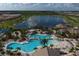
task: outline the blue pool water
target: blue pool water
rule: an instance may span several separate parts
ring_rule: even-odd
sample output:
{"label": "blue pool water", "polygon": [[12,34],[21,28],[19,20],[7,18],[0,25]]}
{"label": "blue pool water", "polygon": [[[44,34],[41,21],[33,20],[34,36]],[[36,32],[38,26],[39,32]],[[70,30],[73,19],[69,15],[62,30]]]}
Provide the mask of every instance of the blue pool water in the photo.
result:
{"label": "blue pool water", "polygon": [[25,35],[32,39],[52,39],[50,38],[51,36],[52,35],[42,34],[37,34],[33,35]]}
{"label": "blue pool water", "polygon": [[[7,49],[13,48],[11,49],[13,50],[17,50],[15,49],[19,48],[23,51],[28,53],[34,51],[34,47],[35,48],[39,46],[43,46],[43,44],[41,44],[41,40],[46,38],[50,36],[44,35],[36,35],[37,36],[35,37],[35,35],[33,36],[32,37],[36,38],[41,37],[40,38],[42,39],[37,40],[39,39],[35,40],[30,40],[27,44],[26,42],[22,44],[15,42],[14,43],[10,43],[7,47]],[[47,45],[46,43],[47,46],[51,44],[55,44],[54,45],[59,43],[59,41],[55,40],[48,40]]]}
{"label": "blue pool water", "polygon": [[[42,43],[41,45],[40,40],[32,40],[31,42],[27,43],[19,44],[21,43],[15,43],[17,42],[9,44],[7,47],[7,49],[10,49],[12,47],[13,50],[15,50],[19,47],[22,51],[27,52],[32,52],[34,49],[35,48],[38,46],[42,46]],[[54,40],[49,40],[47,44],[48,45],[53,44],[57,44],[58,42]]]}

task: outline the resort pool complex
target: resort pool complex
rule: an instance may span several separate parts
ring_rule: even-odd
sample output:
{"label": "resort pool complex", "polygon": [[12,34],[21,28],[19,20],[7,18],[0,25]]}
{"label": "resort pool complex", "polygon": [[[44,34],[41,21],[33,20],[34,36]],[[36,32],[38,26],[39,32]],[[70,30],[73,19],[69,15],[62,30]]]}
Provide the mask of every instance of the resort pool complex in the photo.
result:
{"label": "resort pool complex", "polygon": [[[35,37],[35,36],[35,35],[31,37],[33,38],[38,38],[38,37],[42,39],[29,40],[27,44],[27,42],[22,43],[18,42],[9,43],[7,47],[7,49],[16,50],[18,49],[24,52],[29,53],[35,51],[35,49],[39,47],[43,47],[44,46],[41,42],[41,40],[44,40],[44,38],[49,38],[49,36],[47,37],[42,35],[38,36]],[[45,46],[50,46],[52,43],[54,45],[59,43],[59,41],[55,40],[48,39],[47,44],[46,42]]]}

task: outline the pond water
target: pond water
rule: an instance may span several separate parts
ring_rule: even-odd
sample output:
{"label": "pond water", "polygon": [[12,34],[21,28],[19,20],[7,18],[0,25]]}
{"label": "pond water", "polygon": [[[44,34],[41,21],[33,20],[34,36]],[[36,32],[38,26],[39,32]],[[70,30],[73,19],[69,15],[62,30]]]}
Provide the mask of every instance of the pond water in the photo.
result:
{"label": "pond water", "polygon": [[8,31],[8,29],[0,29],[0,33],[3,33]]}
{"label": "pond water", "polygon": [[57,16],[33,16],[31,17],[25,21],[22,22],[16,25],[15,27],[19,29],[20,28],[29,28],[37,26],[50,27],[52,27],[58,24],[65,24],[65,20],[61,17]]}
{"label": "pond water", "polygon": [[[49,27],[49,28],[54,26],[58,24],[65,24],[66,23],[64,19],[62,17],[56,16],[49,16],[45,15],[47,16],[33,16],[29,18],[24,21],[23,21],[15,26],[16,29],[21,29],[35,27],[36,26]],[[9,29],[0,29],[0,33],[5,32]]]}

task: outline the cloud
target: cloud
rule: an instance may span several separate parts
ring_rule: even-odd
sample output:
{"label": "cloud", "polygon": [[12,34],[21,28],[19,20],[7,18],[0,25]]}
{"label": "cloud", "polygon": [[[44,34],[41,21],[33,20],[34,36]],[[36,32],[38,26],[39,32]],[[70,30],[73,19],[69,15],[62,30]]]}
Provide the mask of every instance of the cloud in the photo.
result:
{"label": "cloud", "polygon": [[51,11],[49,10],[54,11],[79,11],[79,4],[77,3],[78,4],[72,3],[25,3],[27,4],[21,3],[8,3],[10,4],[6,3],[2,3],[4,4],[0,4],[0,10],[36,10],[41,11],[39,10]]}

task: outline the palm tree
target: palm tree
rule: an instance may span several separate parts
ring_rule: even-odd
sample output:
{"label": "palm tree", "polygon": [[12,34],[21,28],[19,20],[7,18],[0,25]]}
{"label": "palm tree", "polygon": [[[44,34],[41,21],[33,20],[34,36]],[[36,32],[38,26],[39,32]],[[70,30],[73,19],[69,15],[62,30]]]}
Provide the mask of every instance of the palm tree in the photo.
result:
{"label": "palm tree", "polygon": [[17,52],[22,49],[18,47],[17,48],[16,52]]}
{"label": "palm tree", "polygon": [[14,41],[17,41],[19,38],[17,35],[14,39]]}
{"label": "palm tree", "polygon": [[2,41],[5,42],[6,40],[6,38],[2,38]]}
{"label": "palm tree", "polygon": [[3,55],[5,55],[5,51],[1,51],[0,53]]}
{"label": "palm tree", "polygon": [[18,50],[22,50],[18,47],[17,48]]}
{"label": "palm tree", "polygon": [[21,56],[21,52],[17,52],[17,56]]}
{"label": "palm tree", "polygon": [[11,32],[6,32],[8,33],[4,33],[8,36],[8,40],[9,39],[12,37]]}
{"label": "palm tree", "polygon": [[74,48],[72,47],[69,52],[73,52],[74,50]]}
{"label": "palm tree", "polygon": [[42,47],[44,48],[48,46],[46,46],[46,45]]}
{"label": "palm tree", "polygon": [[50,47],[53,47],[55,45],[51,44]]}
{"label": "palm tree", "polygon": [[35,51],[37,48],[34,48]]}
{"label": "palm tree", "polygon": [[7,51],[6,49],[6,54],[10,55],[11,51],[8,49]]}
{"label": "palm tree", "polygon": [[69,52],[74,52],[74,53],[78,50],[79,50],[77,47],[72,47]]}
{"label": "palm tree", "polygon": [[15,53],[11,52],[10,51],[10,56],[15,56]]}
{"label": "palm tree", "polygon": [[0,47],[0,52],[3,51],[2,47],[1,49]]}
{"label": "palm tree", "polygon": [[48,39],[43,39],[41,42],[42,45],[45,46],[46,46],[47,42],[48,44]]}
{"label": "palm tree", "polygon": [[0,44],[0,48],[4,47],[3,43],[1,41]]}

